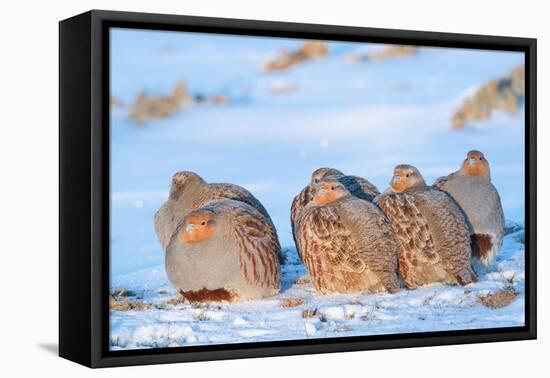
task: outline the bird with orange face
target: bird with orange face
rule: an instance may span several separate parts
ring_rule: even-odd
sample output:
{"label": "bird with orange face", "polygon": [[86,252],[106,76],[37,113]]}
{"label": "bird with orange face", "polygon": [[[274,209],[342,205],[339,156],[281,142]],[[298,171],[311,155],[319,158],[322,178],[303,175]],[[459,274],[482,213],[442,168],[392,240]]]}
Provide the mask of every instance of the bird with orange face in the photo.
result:
{"label": "bird with orange face", "polygon": [[348,293],[387,292],[393,293],[399,290],[400,284],[397,274],[397,261],[398,245],[390,224],[379,208],[372,203],[353,196],[349,191],[338,179],[329,178],[321,181],[313,188],[313,198],[298,215],[296,222],[296,239],[304,264],[308,271],[313,285],[317,291],[323,294]]}
{"label": "bird with orange face", "polygon": [[481,263],[488,266],[493,262],[502,246],[505,225],[503,209],[498,191],[491,181],[489,162],[482,152],[473,150],[468,152],[459,170],[445,177],[439,178],[433,185],[450,194],[461,207],[465,213],[471,229],[474,251],[474,256],[478,258]]}
{"label": "bird with orange face", "polygon": [[346,175],[337,169],[324,167],[315,170],[312,174],[309,184],[305,186],[299,194],[294,197],[291,207],[290,217],[293,236],[300,256],[302,256],[296,240],[295,233],[296,221],[300,212],[307,204],[313,200],[313,193],[316,185],[323,180],[328,179],[334,179],[341,183],[355,197],[369,201],[372,201],[376,195],[380,193],[377,187],[362,177],[350,175]]}
{"label": "bird with orange face", "polygon": [[178,225],[167,246],[165,257],[165,267],[170,281],[183,297],[193,302],[212,301],[238,301],[263,298],[277,294],[280,288],[280,246],[273,228],[267,218],[258,210],[244,202],[226,199],[209,201],[202,207],[187,214]]}
{"label": "bird with orange face", "polygon": [[468,225],[462,210],[448,194],[436,188],[426,186],[424,179],[416,167],[404,164],[395,167],[389,189],[375,198],[375,202],[386,215],[392,226],[400,246],[398,261],[400,274],[409,288],[416,288],[432,283],[458,284],[464,285],[478,281],[470,260],[472,252]]}

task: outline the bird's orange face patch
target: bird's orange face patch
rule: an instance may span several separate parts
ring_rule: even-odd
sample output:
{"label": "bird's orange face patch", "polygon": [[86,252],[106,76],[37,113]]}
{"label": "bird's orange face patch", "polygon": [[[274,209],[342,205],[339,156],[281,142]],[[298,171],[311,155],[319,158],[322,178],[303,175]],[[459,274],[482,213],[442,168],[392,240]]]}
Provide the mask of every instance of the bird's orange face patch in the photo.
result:
{"label": "bird's orange face patch", "polygon": [[404,191],[412,186],[412,182],[409,176],[409,174],[400,170],[396,170],[395,172],[394,170],[394,175],[390,183],[393,192],[400,193]]}
{"label": "bird's orange face patch", "polygon": [[179,234],[180,241],[189,244],[193,244],[201,242],[211,237],[215,231],[215,223],[213,213],[191,213],[184,218],[184,224]]}
{"label": "bird's orange face patch", "polygon": [[461,173],[471,176],[478,176],[487,177],[489,174],[489,165],[482,152],[476,151],[469,151],[467,156],[462,165],[461,169]]}
{"label": "bird's orange face patch", "polygon": [[334,185],[327,183],[321,183],[317,188],[314,198],[314,202],[318,205],[324,205],[332,202],[337,199],[337,194]]}

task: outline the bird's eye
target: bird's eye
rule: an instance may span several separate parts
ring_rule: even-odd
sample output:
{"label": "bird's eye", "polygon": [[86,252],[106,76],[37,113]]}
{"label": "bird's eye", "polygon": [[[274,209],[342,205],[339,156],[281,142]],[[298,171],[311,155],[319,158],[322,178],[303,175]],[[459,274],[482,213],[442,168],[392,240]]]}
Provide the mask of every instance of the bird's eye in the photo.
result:
{"label": "bird's eye", "polygon": [[201,224],[203,226],[204,226],[208,223],[206,221],[202,221]]}
{"label": "bird's eye", "polygon": [[335,186],[331,186],[331,190],[335,190]]}
{"label": "bird's eye", "polygon": [[483,157],[480,157],[479,160],[483,160]]}
{"label": "bird's eye", "polygon": [[407,179],[410,175],[408,172],[406,175]]}

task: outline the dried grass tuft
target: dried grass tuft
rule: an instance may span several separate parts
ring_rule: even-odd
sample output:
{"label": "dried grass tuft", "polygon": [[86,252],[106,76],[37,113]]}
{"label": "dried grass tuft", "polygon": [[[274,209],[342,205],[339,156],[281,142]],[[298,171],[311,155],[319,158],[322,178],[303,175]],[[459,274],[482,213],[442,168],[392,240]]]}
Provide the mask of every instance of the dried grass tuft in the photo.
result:
{"label": "dried grass tuft", "polygon": [[485,306],[489,308],[499,308],[504,307],[510,305],[513,301],[518,295],[517,291],[511,288],[506,288],[480,297],[479,299],[481,303]]}
{"label": "dried grass tuft", "polygon": [[302,318],[310,318],[314,317],[318,314],[318,310],[316,308],[314,309],[304,309],[302,312]]}
{"label": "dried grass tuft", "polygon": [[288,308],[295,307],[302,305],[305,303],[303,299],[293,298],[291,299],[284,299],[280,301],[280,307],[284,308]]}
{"label": "dried grass tuft", "polygon": [[150,309],[152,306],[151,304],[138,301],[134,301],[126,299],[118,300],[111,296],[110,299],[109,306],[111,310],[118,311],[142,310]]}
{"label": "dried grass tuft", "polygon": [[310,281],[308,277],[306,276],[298,278],[295,282],[295,284],[300,285],[304,285],[310,283]]}

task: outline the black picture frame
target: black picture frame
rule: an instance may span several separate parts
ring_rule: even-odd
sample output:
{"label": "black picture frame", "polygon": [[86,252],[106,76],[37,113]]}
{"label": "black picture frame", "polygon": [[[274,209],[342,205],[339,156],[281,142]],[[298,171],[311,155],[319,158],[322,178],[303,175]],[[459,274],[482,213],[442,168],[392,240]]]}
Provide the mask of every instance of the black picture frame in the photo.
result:
{"label": "black picture frame", "polygon": [[[60,22],[59,27],[59,149],[60,158],[59,291],[59,356],[90,367],[102,367],[289,355],[504,341],[535,339],[537,334],[536,269],[536,39],[494,36],[444,33],[260,21],[93,10]],[[108,351],[109,316],[108,300],[109,288],[109,46],[108,31],[110,27],[117,27],[246,35],[403,44],[495,50],[517,51],[525,53],[526,80],[525,135],[525,192],[526,249],[525,326],[521,327],[354,337],[183,347],[126,351]]]}

